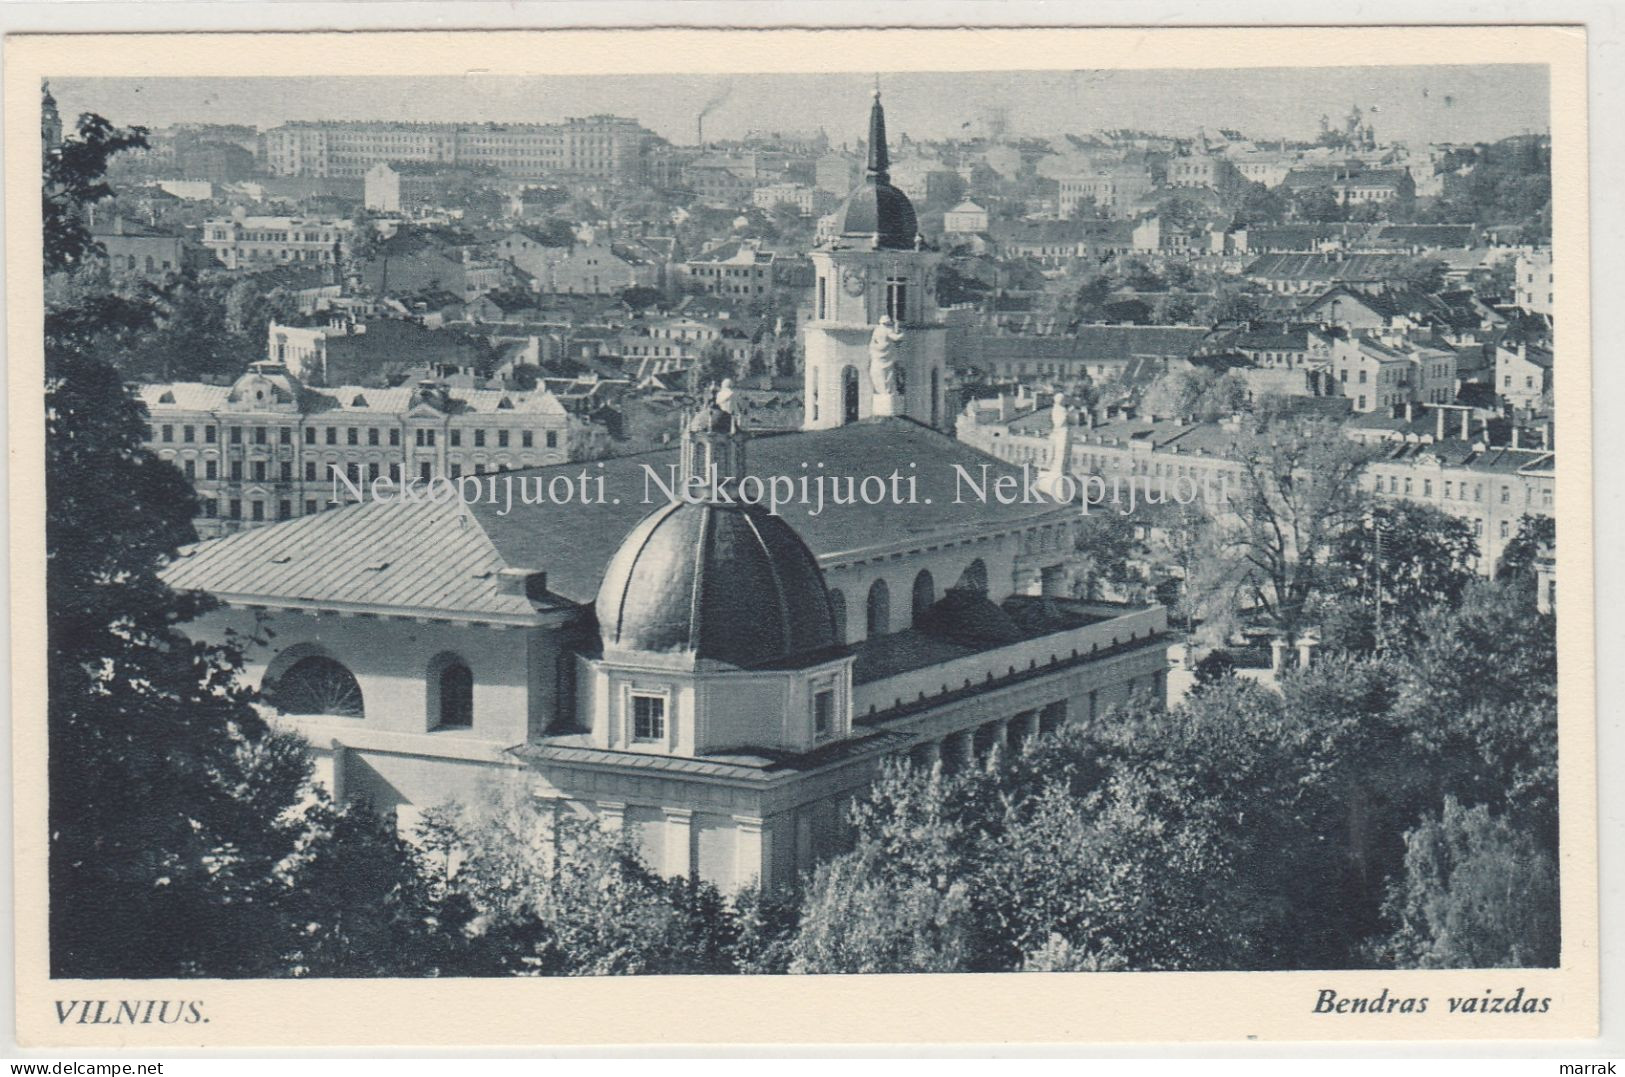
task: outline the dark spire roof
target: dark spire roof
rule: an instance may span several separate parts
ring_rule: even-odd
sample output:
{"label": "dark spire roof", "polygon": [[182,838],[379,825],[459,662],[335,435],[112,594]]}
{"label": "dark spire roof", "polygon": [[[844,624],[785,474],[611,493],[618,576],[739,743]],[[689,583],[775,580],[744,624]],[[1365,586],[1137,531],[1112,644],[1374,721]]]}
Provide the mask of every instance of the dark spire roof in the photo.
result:
{"label": "dark spire roof", "polygon": [[866,176],[841,208],[839,233],[844,242],[856,241],[873,249],[915,249],[918,232],[916,213],[908,197],[890,183],[884,114],[877,86],[871,108]]}
{"label": "dark spire roof", "polygon": [[874,92],[869,125],[867,173],[876,183],[889,184],[889,157],[886,139],[885,119],[878,84]]}

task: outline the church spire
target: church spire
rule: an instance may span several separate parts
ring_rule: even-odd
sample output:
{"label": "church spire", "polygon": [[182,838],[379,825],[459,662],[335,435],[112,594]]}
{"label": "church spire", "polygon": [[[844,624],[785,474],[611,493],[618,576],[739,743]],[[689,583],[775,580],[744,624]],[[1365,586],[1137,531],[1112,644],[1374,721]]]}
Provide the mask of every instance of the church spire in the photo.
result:
{"label": "church spire", "polygon": [[869,179],[881,184],[889,184],[889,158],[886,141],[885,122],[877,75],[869,127],[867,172]]}

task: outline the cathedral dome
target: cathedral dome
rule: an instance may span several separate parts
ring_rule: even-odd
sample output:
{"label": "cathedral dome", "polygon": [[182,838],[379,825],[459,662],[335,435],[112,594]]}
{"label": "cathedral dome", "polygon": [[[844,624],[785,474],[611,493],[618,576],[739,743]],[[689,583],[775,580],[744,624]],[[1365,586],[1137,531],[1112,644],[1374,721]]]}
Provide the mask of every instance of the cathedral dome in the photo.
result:
{"label": "cathedral dome", "polygon": [[659,508],[641,521],[625,538],[607,568],[596,599],[596,612],[605,653],[630,652],[682,655],[741,668],[752,668],[802,658],[835,646],[834,618],[826,585],[814,555],[787,522],[758,508],[740,505],[678,502]]}

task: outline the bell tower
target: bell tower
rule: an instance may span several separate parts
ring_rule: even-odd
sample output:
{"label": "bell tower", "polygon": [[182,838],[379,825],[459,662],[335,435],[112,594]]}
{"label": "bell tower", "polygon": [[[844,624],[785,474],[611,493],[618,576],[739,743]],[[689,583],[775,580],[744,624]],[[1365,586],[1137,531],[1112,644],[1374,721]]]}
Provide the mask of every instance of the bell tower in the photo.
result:
{"label": "bell tower", "polygon": [[865,176],[836,214],[836,234],[810,253],[815,269],[814,314],[805,327],[804,429],[827,429],[873,417],[904,416],[937,428],[945,425],[946,331],[936,308],[936,273],[941,257],[919,234],[915,210],[907,196],[891,184],[884,112],[877,87],[871,107]]}

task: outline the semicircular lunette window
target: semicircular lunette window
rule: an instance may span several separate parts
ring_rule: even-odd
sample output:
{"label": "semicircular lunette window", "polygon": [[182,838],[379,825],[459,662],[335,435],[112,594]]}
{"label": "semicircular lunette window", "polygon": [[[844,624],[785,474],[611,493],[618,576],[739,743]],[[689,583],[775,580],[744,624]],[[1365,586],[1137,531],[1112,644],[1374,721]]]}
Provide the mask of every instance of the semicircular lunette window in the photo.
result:
{"label": "semicircular lunette window", "polygon": [[265,692],[267,700],[282,713],[290,715],[325,715],[355,718],[364,718],[363,698],[359,684],[347,668],[335,660],[320,656],[311,656],[298,660]]}

